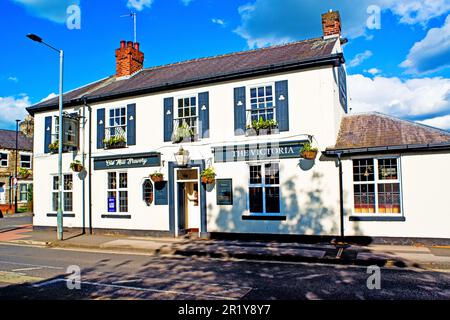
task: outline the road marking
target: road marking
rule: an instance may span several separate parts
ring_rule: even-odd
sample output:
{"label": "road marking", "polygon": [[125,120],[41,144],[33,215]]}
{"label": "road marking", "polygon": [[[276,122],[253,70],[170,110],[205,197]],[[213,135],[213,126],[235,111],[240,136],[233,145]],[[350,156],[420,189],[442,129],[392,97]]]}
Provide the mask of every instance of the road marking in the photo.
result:
{"label": "road marking", "polygon": [[63,281],[66,281],[66,279],[65,279],[58,278],[54,279],[47,281],[36,284],[31,285],[36,288],[40,288],[41,287],[46,286]]}
{"label": "road marking", "polygon": [[23,268],[10,270],[14,272],[19,271],[24,271],[39,270],[43,268],[44,267],[29,267],[27,268]]}
{"label": "road marking", "polygon": [[13,272],[1,271],[0,272],[0,282],[2,282],[12,284],[21,284],[31,282],[36,282],[41,281],[44,279],[42,278],[29,276],[22,274]]}
{"label": "road marking", "polygon": [[0,260],[0,265],[1,263],[5,264],[20,265],[32,267],[38,267],[52,269],[62,270],[65,268],[52,266],[40,265],[24,263],[9,261]]}

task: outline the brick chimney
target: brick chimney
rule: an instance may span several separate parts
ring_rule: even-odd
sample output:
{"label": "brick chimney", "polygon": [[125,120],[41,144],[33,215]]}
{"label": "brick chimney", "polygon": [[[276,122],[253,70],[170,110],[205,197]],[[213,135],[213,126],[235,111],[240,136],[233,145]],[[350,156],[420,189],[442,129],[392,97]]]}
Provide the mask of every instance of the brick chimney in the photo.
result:
{"label": "brick chimney", "polygon": [[116,78],[130,76],[139,71],[143,69],[144,54],[139,50],[139,42],[134,43],[131,41],[125,42],[123,39],[120,43],[120,48],[116,49],[115,55],[116,59]]}
{"label": "brick chimney", "polygon": [[339,11],[334,11],[330,9],[329,12],[322,14],[322,23],[324,38],[337,37],[339,37],[341,33],[341,20]]}

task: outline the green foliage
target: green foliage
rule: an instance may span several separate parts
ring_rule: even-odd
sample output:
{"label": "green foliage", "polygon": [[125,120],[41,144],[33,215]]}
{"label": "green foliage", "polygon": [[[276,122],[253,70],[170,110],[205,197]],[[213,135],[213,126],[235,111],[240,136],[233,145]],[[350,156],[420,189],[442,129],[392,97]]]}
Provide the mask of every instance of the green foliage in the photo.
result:
{"label": "green foliage", "polygon": [[255,121],[252,121],[251,125],[247,125],[247,129],[253,129],[258,132],[259,130],[263,129],[268,130],[276,128],[278,125],[275,119],[268,120],[264,120],[263,117],[260,117],[258,121],[254,120]]}
{"label": "green foliage", "polygon": [[311,151],[315,152],[318,151],[318,148],[314,147],[312,147],[310,142],[306,142],[308,143],[305,143],[303,147],[302,152],[305,151]]}
{"label": "green foliage", "polygon": [[163,173],[156,171],[151,174],[150,173],[150,177],[163,177]]}
{"label": "green foliage", "polygon": [[216,175],[215,171],[213,167],[209,167],[205,169],[200,174],[202,178],[210,179],[214,179]]}
{"label": "green foliage", "polygon": [[27,195],[27,200],[28,202],[32,202],[33,200],[33,185],[31,182],[28,186]]}
{"label": "green foliage", "polygon": [[185,138],[189,138],[193,136],[195,134],[186,122],[183,122],[173,133],[172,137],[172,141],[176,143],[183,141]]}
{"label": "green foliage", "polygon": [[19,175],[23,177],[29,177],[27,176],[31,175],[31,170],[26,168],[21,168],[23,167],[19,168]]}
{"label": "green foliage", "polygon": [[71,170],[74,170],[75,172],[75,167],[78,166],[82,166],[82,163],[78,160],[73,160],[75,161],[71,162],[70,166]]}
{"label": "green foliage", "polygon": [[59,150],[59,143],[57,139],[56,141],[53,141],[55,142],[49,144],[48,147],[51,153],[52,152],[58,152]]}
{"label": "green foliage", "polygon": [[126,139],[124,136],[120,135],[118,136],[114,136],[108,139],[109,138],[105,138],[103,141],[106,147],[116,146],[119,145],[124,144],[126,143]]}

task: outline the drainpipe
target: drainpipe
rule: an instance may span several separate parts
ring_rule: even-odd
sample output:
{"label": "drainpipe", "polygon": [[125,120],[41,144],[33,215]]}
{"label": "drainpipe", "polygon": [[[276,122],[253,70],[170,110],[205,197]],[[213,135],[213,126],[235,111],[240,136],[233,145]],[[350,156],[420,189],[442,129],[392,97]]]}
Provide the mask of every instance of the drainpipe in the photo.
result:
{"label": "drainpipe", "polygon": [[[91,173],[92,153],[92,109],[87,103],[87,98],[84,98],[83,101],[84,105],[83,110],[83,116],[85,116],[85,108],[88,108],[89,115],[88,119],[89,123],[88,128],[89,132],[88,151],[88,160],[89,164],[88,169],[88,210],[89,230],[89,234],[92,234],[92,183],[91,179],[92,175]],[[83,189],[83,210],[85,210],[84,195],[85,193]],[[84,151],[83,151],[83,162],[85,158]],[[84,186],[84,180],[83,182],[83,188]],[[84,212],[83,215],[84,217]]]}
{"label": "drainpipe", "polygon": [[340,203],[340,233],[341,241],[345,240],[344,239],[344,210],[343,189],[343,174],[341,157],[342,153],[340,151],[337,155],[339,170],[339,183]]}
{"label": "drainpipe", "polygon": [[[82,147],[82,165],[84,170],[86,170],[85,167],[85,126],[86,122],[85,111],[85,106],[83,106],[82,115],[82,122],[83,120],[82,127],[83,134]],[[82,184],[82,234],[85,234],[85,210],[85,183],[86,175],[83,179]]]}

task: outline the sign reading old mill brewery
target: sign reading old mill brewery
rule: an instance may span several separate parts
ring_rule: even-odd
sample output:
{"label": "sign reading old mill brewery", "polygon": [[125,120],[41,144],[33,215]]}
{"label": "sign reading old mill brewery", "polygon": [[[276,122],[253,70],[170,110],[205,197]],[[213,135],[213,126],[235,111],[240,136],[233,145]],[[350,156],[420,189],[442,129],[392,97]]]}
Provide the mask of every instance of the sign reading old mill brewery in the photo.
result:
{"label": "sign reading old mill brewery", "polygon": [[140,154],[120,155],[112,156],[98,157],[94,159],[94,169],[97,170],[111,169],[134,168],[147,167],[160,166],[161,161],[161,157],[160,153],[144,153]]}

